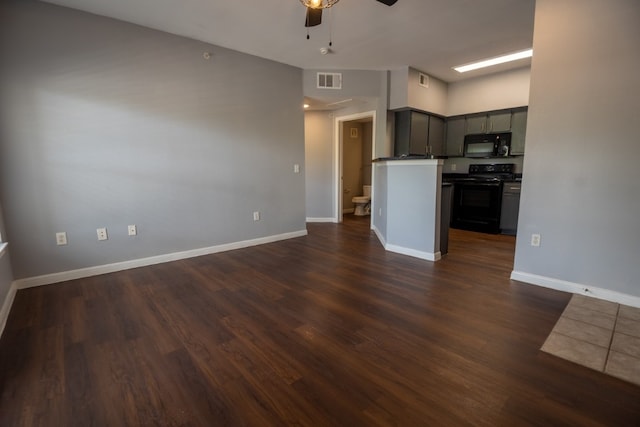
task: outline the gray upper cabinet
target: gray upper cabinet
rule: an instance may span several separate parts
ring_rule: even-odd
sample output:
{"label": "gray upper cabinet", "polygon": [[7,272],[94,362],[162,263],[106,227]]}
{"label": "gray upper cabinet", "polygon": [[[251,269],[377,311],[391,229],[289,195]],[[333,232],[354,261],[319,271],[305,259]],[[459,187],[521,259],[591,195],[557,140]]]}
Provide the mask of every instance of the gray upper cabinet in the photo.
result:
{"label": "gray upper cabinet", "polygon": [[427,145],[429,118],[427,114],[415,111],[406,110],[395,113],[395,130],[394,155],[399,156],[413,154],[426,154],[427,150]]}
{"label": "gray upper cabinet", "polygon": [[466,120],[464,116],[459,117],[454,117],[447,120],[446,133],[446,155],[454,157],[463,155],[463,154]]}
{"label": "gray upper cabinet", "polygon": [[525,148],[525,141],[527,118],[527,108],[522,109],[514,110],[512,116],[512,120],[511,129],[512,133],[511,146],[511,155],[523,155]]}
{"label": "gray upper cabinet", "polygon": [[487,120],[487,132],[495,133],[496,132],[507,132],[511,130],[512,122],[512,115],[511,111],[502,112],[489,113]]}
{"label": "gray upper cabinet", "polygon": [[479,115],[473,115],[467,116],[466,121],[466,134],[472,134],[487,133],[487,114],[481,114]]}
{"label": "gray upper cabinet", "polygon": [[425,155],[429,153],[438,156],[445,154],[444,127],[444,119],[421,112],[409,110],[397,111],[395,114],[395,129],[394,156],[411,155]]}
{"label": "gray upper cabinet", "polygon": [[512,132],[511,150],[511,154],[516,155],[520,155],[524,154],[524,149],[527,115],[527,107],[523,107],[506,110],[499,110],[454,117],[447,119],[446,130],[446,155],[452,157],[464,155],[464,141],[465,135],[472,134],[476,134],[506,132]]}
{"label": "gray upper cabinet", "polygon": [[511,128],[511,111],[501,111],[499,112],[482,113],[480,114],[467,116],[466,129],[466,134],[494,133],[497,132],[508,132]]}
{"label": "gray upper cabinet", "polygon": [[429,119],[428,144],[430,153],[437,156],[445,155],[445,124],[444,119],[436,116],[430,116]]}

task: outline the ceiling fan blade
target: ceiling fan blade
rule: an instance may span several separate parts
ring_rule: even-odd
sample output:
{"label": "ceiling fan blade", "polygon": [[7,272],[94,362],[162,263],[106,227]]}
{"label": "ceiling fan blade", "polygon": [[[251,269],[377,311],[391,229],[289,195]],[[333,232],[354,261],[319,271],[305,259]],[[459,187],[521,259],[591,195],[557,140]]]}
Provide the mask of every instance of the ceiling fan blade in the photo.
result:
{"label": "ceiling fan blade", "polygon": [[305,21],[305,27],[311,27],[316,26],[321,24],[322,18],[322,9],[317,9],[308,7],[307,9]]}
{"label": "ceiling fan blade", "polygon": [[384,5],[390,6],[394,5],[397,1],[398,0],[376,0],[379,1],[381,3],[386,4]]}

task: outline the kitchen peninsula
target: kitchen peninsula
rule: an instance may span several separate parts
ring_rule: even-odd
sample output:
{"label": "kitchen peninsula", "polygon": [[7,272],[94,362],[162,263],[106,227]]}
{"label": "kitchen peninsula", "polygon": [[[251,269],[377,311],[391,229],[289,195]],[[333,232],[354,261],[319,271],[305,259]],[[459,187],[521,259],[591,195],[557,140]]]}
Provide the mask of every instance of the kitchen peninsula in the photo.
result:
{"label": "kitchen peninsula", "polygon": [[443,159],[406,158],[385,158],[374,160],[374,195],[375,203],[372,215],[372,223],[374,231],[382,243],[386,250],[436,262],[441,258],[440,245],[441,197]]}

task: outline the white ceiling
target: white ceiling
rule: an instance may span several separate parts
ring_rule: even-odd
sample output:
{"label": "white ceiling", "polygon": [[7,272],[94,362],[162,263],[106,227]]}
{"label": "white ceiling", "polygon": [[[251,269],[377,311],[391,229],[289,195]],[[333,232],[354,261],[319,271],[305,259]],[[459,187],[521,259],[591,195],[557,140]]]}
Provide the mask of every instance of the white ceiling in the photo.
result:
{"label": "white ceiling", "polygon": [[[459,74],[450,67],[532,47],[533,23],[535,0],[399,0],[392,8],[373,0],[342,0],[329,11],[325,11],[322,25],[310,29],[310,41],[304,26],[305,7],[297,0],[47,0],[47,2],[106,16],[206,42],[306,69],[361,69],[384,70],[410,66],[448,82],[506,69],[527,66],[529,59],[496,69]],[[331,28],[333,42],[332,53],[322,55],[319,48],[328,46]]]}

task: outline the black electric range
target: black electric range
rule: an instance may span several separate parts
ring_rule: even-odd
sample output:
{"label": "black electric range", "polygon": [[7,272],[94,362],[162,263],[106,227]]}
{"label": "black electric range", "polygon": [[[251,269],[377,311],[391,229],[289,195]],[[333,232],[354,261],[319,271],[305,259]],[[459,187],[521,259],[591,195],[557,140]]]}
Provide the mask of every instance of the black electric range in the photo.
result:
{"label": "black electric range", "polygon": [[473,164],[469,166],[469,173],[463,176],[447,177],[447,181],[454,183],[454,190],[452,212],[451,227],[456,228],[498,234],[500,230],[500,220],[502,200],[503,182],[515,180],[515,164]]}

